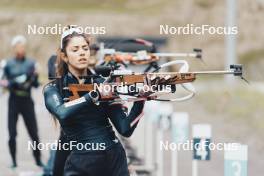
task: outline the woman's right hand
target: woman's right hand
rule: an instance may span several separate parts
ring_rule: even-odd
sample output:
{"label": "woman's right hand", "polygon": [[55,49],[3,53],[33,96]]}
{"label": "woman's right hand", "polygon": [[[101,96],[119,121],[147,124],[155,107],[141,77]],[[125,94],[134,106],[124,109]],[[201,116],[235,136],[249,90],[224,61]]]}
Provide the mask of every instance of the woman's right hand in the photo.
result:
{"label": "woman's right hand", "polygon": [[107,99],[113,97],[113,91],[110,85],[104,84],[103,84],[99,90],[98,88],[98,91],[100,95],[100,99]]}
{"label": "woman's right hand", "polygon": [[90,96],[95,104],[99,104],[98,102],[101,100],[112,100],[116,98],[117,98],[117,97],[113,91],[110,85],[106,85],[104,84],[100,86],[101,87],[97,89],[90,92],[89,93]]}

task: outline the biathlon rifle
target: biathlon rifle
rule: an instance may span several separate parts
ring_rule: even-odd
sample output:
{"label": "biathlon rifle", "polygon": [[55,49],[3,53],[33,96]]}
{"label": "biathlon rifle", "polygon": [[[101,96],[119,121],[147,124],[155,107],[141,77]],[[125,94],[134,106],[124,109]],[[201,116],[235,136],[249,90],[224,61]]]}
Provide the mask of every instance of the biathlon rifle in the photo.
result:
{"label": "biathlon rifle", "polygon": [[142,65],[149,64],[153,62],[156,62],[163,58],[173,58],[173,59],[190,57],[195,58],[202,59],[202,50],[200,49],[193,49],[193,52],[187,53],[148,53],[147,51],[143,50],[136,52],[125,52],[117,51],[114,49],[103,49],[103,51],[100,51],[103,56],[103,61],[107,63],[112,62],[120,63],[124,65],[130,64],[135,65]]}
{"label": "biathlon rifle", "polygon": [[[91,92],[90,94],[93,98],[97,98],[101,102],[108,101],[112,102],[133,101],[147,100],[166,101],[182,101],[187,100],[193,97],[196,92],[194,87],[191,83],[196,80],[197,76],[204,75],[218,75],[229,74],[240,77],[244,80],[242,72],[242,65],[230,65],[230,70],[212,71],[204,71],[188,72],[189,66],[187,62],[183,60],[179,61],[173,61],[164,64],[159,67],[161,68],[175,64],[181,64],[182,66],[178,72],[139,73],[137,73],[127,70],[113,70],[103,83],[99,85],[97,84],[69,84],[68,87],[64,87],[65,90],[69,90],[72,94],[66,101],[73,100],[80,98],[80,93],[87,92]],[[179,98],[169,98],[165,99],[160,97],[165,95],[176,94],[176,85],[181,85],[189,94],[186,96]],[[104,88],[106,87],[110,88],[107,94],[101,95],[98,93],[100,88]],[[150,88],[148,92],[142,96],[141,92],[144,87]],[[81,78],[91,78],[91,76],[85,76]]]}
{"label": "biathlon rifle", "polygon": [[[120,63],[124,65],[128,64],[139,65],[147,64],[158,61],[159,60],[165,58],[171,58],[175,59],[180,58],[184,58],[188,57],[202,59],[202,50],[197,48],[193,49],[193,52],[185,53],[177,53],[179,52],[171,53],[165,53],[167,52],[159,53],[152,53],[148,52],[145,50],[140,50],[136,52],[130,52],[116,51],[115,49],[111,48],[106,48],[104,47],[104,43],[101,43],[99,49],[98,53],[100,62],[105,62],[106,64],[110,62]],[[153,45],[149,42],[141,39],[136,39],[138,42],[142,43],[142,42],[147,44],[145,45]]]}

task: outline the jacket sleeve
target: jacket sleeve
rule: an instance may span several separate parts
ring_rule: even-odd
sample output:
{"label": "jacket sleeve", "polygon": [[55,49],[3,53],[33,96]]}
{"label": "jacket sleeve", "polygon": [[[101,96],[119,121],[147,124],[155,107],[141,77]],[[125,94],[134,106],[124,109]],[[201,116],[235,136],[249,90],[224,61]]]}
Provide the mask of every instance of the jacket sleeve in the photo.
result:
{"label": "jacket sleeve", "polygon": [[30,81],[31,85],[32,86],[36,88],[40,85],[39,82],[38,77],[38,73],[36,71],[37,63],[33,62],[30,70],[28,74],[27,75],[29,79],[28,81]]}
{"label": "jacket sleeve", "polygon": [[60,121],[68,120],[69,119],[74,118],[74,114],[78,113],[78,111],[82,108],[93,104],[92,99],[91,99],[89,94],[88,93],[86,94],[82,97],[75,100],[64,103],[59,91],[55,84],[49,83],[48,85],[44,87],[44,97],[45,105],[49,112],[51,113]]}
{"label": "jacket sleeve", "polygon": [[36,88],[39,87],[40,84],[38,78],[38,74],[35,73],[35,74],[30,77],[31,81],[31,85]]}
{"label": "jacket sleeve", "polygon": [[144,105],[144,101],[137,101],[139,102],[135,102],[129,114],[127,115],[122,108],[122,105],[120,104],[109,105],[107,109],[108,116],[118,132],[123,136],[126,137],[130,137],[132,134],[137,125],[142,114],[143,109]]}
{"label": "jacket sleeve", "polygon": [[6,65],[2,68],[2,74],[0,79],[6,79],[7,77],[7,75],[8,69]]}
{"label": "jacket sleeve", "polygon": [[12,80],[10,75],[9,72],[10,67],[8,61],[7,63],[3,69],[4,71],[2,79],[6,79],[8,82],[7,88],[10,89],[14,87],[17,87],[17,84],[13,79]]}

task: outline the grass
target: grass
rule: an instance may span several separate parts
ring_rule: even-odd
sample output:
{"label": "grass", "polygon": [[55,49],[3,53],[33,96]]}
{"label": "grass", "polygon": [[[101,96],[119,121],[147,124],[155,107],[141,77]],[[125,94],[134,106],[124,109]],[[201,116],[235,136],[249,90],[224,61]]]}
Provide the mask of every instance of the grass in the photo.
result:
{"label": "grass", "polygon": [[256,50],[251,50],[239,56],[239,62],[246,66],[245,69],[244,68],[246,74],[245,75],[248,79],[258,81],[263,81],[264,79],[263,73],[264,61],[264,49],[254,49]]}
{"label": "grass", "polygon": [[252,50],[245,53],[239,56],[239,61],[240,59],[241,63],[245,64],[249,64],[254,63],[261,59],[263,59],[264,55],[264,49],[260,49],[256,50]]}
{"label": "grass", "polygon": [[[221,115],[232,119],[241,121],[255,129],[264,132],[264,118],[262,117],[264,113],[264,94],[255,90],[238,88],[239,89],[234,89],[230,90],[224,89],[211,90],[207,92],[200,92],[197,97],[197,101],[207,110],[212,114],[221,114]],[[215,101],[217,98],[217,102]]]}
{"label": "grass", "polygon": [[206,8],[204,9],[211,8],[215,3],[215,1],[213,0],[195,0],[195,2],[194,0],[195,4],[202,8]]}

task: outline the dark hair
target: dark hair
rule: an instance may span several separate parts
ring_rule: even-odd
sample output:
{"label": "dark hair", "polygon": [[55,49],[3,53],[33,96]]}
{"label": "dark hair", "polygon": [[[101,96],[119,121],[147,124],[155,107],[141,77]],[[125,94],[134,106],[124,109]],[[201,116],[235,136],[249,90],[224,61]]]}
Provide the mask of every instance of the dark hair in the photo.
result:
{"label": "dark hair", "polygon": [[67,73],[68,69],[67,63],[64,62],[62,58],[63,55],[67,56],[66,47],[67,47],[70,40],[74,37],[79,36],[83,37],[90,47],[90,36],[86,34],[81,34],[74,32],[73,33],[65,37],[62,41],[62,45],[60,49],[58,49],[57,54],[57,62],[56,75],[57,77],[61,77]]}
{"label": "dark hair", "polygon": [[[90,48],[90,36],[89,36],[85,34],[79,34],[75,32],[74,32],[63,39],[62,44],[62,49],[60,45],[60,47],[57,51],[57,57],[56,61],[57,65],[56,70],[56,77],[59,78],[66,74],[68,70],[68,68],[67,64],[63,61],[62,57],[63,53],[66,57],[67,55],[66,48],[71,38],[78,36],[82,36],[86,41]],[[57,121],[56,117],[52,115],[54,122],[56,128],[57,126]],[[56,80],[53,80],[46,84],[46,85],[52,82],[56,83]]]}

